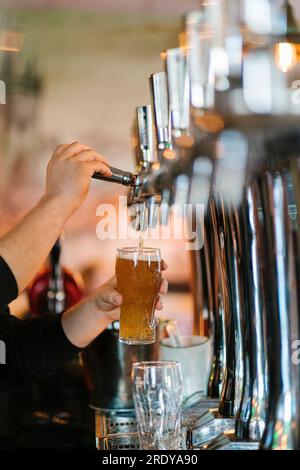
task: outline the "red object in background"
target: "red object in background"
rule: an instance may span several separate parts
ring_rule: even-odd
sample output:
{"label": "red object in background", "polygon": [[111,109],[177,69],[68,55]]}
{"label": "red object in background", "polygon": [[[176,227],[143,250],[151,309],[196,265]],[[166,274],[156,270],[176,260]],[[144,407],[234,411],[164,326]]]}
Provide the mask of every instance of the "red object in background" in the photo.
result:
{"label": "red object in background", "polygon": [[[51,268],[46,268],[35,277],[28,289],[28,294],[30,306],[30,313],[34,316],[41,316],[48,313],[47,296],[49,288],[49,284],[51,273]],[[73,306],[83,298],[83,292],[71,273],[66,269],[62,267],[62,272],[65,296],[65,310]]]}

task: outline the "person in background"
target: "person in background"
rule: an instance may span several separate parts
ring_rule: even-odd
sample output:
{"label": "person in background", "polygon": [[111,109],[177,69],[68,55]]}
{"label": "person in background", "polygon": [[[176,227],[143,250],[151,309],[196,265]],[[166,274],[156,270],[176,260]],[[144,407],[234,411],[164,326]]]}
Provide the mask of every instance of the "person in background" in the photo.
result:
{"label": "person in background", "polygon": [[[77,142],[58,146],[47,167],[46,186],[45,193],[37,204],[16,227],[0,239],[0,340],[5,344],[6,354],[6,365],[0,365],[0,381],[6,380],[11,377],[23,377],[27,379],[34,379],[53,373],[65,363],[71,359],[94,339],[113,321],[119,317],[119,308],[122,302],[122,297],[116,289],[116,278],[112,278],[81,303],[60,315],[51,315],[25,320],[21,320],[11,315],[7,306],[13,300],[24,290],[45,260],[63,228],[65,223],[87,196],[91,178],[95,171],[107,176],[111,176],[110,163],[89,147]],[[167,281],[163,278],[160,289],[161,294],[167,293]],[[162,302],[159,296],[156,308],[162,310]],[[165,270],[167,266],[163,261],[161,269]]]}

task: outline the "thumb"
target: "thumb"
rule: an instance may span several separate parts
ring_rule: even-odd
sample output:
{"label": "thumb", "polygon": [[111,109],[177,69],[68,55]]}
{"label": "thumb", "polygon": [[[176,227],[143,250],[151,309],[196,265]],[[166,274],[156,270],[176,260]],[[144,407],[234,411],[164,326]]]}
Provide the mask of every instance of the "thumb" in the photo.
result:
{"label": "thumb", "polygon": [[122,295],[112,286],[104,286],[100,291],[97,296],[97,303],[99,308],[105,311],[110,311],[115,309],[121,305],[123,298],[122,300]]}

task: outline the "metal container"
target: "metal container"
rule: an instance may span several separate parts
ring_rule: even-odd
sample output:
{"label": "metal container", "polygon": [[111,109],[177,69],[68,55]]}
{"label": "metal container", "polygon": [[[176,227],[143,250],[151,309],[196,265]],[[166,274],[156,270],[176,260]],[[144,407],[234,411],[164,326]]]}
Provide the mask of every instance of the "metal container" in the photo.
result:
{"label": "metal container", "polygon": [[128,410],[134,408],[131,384],[131,368],[133,362],[148,361],[154,361],[159,359],[159,341],[153,344],[147,345],[127,345],[118,341],[119,333],[119,322],[115,322],[94,340],[84,353],[84,359],[87,370],[87,378],[88,388],[90,392],[90,403],[92,407],[110,410]]}
{"label": "metal container", "polygon": [[139,439],[137,429],[137,424],[134,412],[133,410],[123,411],[124,412],[114,411],[106,412],[103,410],[95,409],[95,422],[96,448],[99,450],[126,450],[139,449]]}

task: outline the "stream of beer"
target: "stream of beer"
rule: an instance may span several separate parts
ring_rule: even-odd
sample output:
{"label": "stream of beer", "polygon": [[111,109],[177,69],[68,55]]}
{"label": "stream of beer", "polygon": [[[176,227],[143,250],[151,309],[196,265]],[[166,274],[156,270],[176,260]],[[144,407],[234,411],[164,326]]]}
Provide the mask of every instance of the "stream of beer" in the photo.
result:
{"label": "stream of beer", "polygon": [[144,243],[143,232],[141,229],[140,233],[139,244],[139,252],[142,253],[144,247]]}

